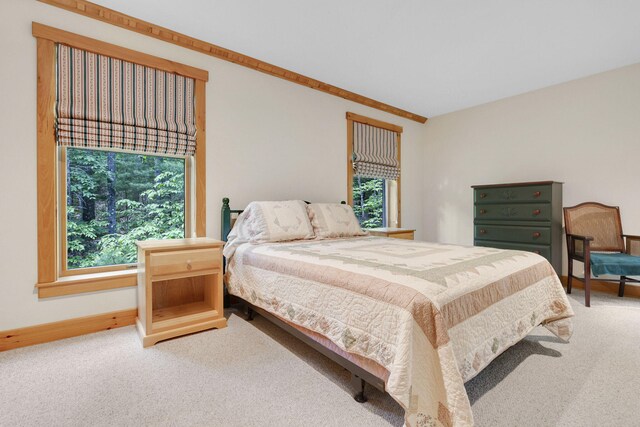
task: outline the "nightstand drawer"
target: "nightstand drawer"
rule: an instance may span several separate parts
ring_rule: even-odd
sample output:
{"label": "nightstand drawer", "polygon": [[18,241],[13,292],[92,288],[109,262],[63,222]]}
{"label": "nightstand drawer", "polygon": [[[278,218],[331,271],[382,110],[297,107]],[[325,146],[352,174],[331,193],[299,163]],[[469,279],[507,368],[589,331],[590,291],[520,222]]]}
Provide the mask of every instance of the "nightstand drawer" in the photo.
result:
{"label": "nightstand drawer", "polygon": [[496,220],[509,221],[516,220],[539,221],[547,221],[551,220],[551,205],[544,203],[532,203],[528,204],[505,204],[475,205],[474,208],[476,221],[487,220]]}
{"label": "nightstand drawer", "polygon": [[412,231],[409,232],[397,233],[390,234],[388,237],[397,238],[399,239],[414,240],[414,232]]}
{"label": "nightstand drawer", "polygon": [[508,226],[488,225],[474,225],[474,238],[477,240],[487,240],[518,243],[545,244],[551,244],[551,229],[547,227]]}
{"label": "nightstand drawer", "polygon": [[409,240],[413,240],[415,230],[411,229],[392,227],[381,227],[377,228],[367,229],[367,230],[371,236],[394,238]]}
{"label": "nightstand drawer", "polygon": [[519,203],[530,202],[551,202],[552,188],[550,185],[537,185],[533,186],[515,186],[505,187],[483,188],[478,188],[474,190],[474,201],[476,204],[495,203],[510,203],[515,202]]}
{"label": "nightstand drawer", "polygon": [[213,248],[209,249],[200,249],[154,253],[150,255],[150,275],[155,276],[172,275],[206,270],[219,269],[221,264],[222,255],[220,248]]}

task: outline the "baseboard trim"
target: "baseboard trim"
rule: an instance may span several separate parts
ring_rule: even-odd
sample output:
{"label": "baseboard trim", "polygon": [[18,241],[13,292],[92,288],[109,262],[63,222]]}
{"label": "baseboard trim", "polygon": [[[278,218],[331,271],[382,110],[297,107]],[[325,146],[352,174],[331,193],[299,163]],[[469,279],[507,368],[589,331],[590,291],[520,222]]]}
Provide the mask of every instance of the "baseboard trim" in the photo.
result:
{"label": "baseboard trim", "polygon": [[[617,283],[605,282],[597,280],[591,279],[591,289],[592,291],[608,293],[617,295],[619,286]],[[625,292],[624,297],[640,298],[640,286],[628,283],[625,288]],[[584,289],[584,284],[582,281],[574,279],[572,284],[572,288]],[[567,276],[562,276],[561,279],[563,285],[566,289]]]}
{"label": "baseboard trim", "polygon": [[[4,331],[0,331],[0,351],[4,351],[58,340],[126,326],[134,325],[137,317],[137,308],[129,309],[44,324]],[[592,291],[609,293],[618,295],[618,284],[592,280],[591,285]],[[628,285],[625,290],[625,297],[640,298],[640,286]],[[584,289],[584,283],[574,279],[572,287]],[[567,276],[562,276],[561,281],[566,288]]]}
{"label": "baseboard trim", "polygon": [[44,343],[101,331],[108,330],[130,325],[134,325],[137,315],[137,310],[136,308],[77,318],[5,331],[0,331],[0,351],[4,351],[27,346]]}

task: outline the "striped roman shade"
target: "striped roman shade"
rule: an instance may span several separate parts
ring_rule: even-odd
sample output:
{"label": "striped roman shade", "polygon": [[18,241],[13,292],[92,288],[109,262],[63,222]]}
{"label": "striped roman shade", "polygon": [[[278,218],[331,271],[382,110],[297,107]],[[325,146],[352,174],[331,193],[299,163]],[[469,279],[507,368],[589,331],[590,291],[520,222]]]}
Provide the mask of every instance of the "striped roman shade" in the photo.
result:
{"label": "striped roman shade", "polygon": [[194,79],[129,62],[57,44],[57,67],[56,136],[58,145],[91,148],[116,149],[156,154],[194,155],[196,143],[196,130],[194,110]]}
{"label": "striped roman shade", "polygon": [[357,122],[354,122],[353,137],[354,144],[353,151],[353,160],[354,174],[358,176],[370,178],[379,178],[391,180],[396,180],[400,175],[400,171],[398,159],[398,133],[389,130]]}

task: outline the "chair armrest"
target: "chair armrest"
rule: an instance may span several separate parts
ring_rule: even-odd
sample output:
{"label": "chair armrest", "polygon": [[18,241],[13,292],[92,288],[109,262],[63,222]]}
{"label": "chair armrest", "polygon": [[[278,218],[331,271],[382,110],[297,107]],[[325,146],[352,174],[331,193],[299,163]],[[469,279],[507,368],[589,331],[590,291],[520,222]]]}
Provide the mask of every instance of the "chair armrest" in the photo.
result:
{"label": "chair armrest", "polygon": [[[640,242],[640,236],[634,235],[630,235],[622,234],[624,235],[622,236],[626,238],[625,247],[626,245],[626,253],[630,255],[640,255],[640,243],[637,243],[638,242]],[[635,245],[631,242],[636,242]]]}
{"label": "chair armrest", "polygon": [[[590,252],[590,242],[595,239],[591,236],[585,236],[573,234],[567,234],[567,240],[568,254],[570,258],[575,258],[581,260],[583,260],[589,256]],[[582,252],[576,252],[575,244],[577,240],[582,243]]]}

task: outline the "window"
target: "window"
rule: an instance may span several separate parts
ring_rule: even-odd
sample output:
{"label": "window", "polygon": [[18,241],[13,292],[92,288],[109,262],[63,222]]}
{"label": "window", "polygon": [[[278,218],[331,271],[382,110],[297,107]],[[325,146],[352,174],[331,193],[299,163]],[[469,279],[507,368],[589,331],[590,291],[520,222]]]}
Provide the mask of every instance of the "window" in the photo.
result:
{"label": "window", "polygon": [[353,178],[353,202],[352,206],[355,214],[360,224],[364,228],[384,227],[387,223],[387,216],[385,198],[386,200],[386,180],[378,178],[366,178],[358,175]]}
{"label": "window", "polygon": [[38,166],[37,170],[38,240],[38,297],[43,298],[136,285],[137,240],[204,236],[206,231],[205,90],[209,72],[35,23],[32,28],[37,41],[38,104],[37,137]]}
{"label": "window", "polygon": [[400,135],[402,131],[401,127],[360,116],[347,112],[348,128],[348,147],[347,151],[348,161],[347,169],[348,179],[348,197],[362,228],[393,227],[400,227]]}
{"label": "window", "polygon": [[61,242],[67,246],[61,248],[61,275],[83,273],[94,267],[134,268],[137,258],[136,240],[175,238],[182,238],[189,234],[189,214],[184,210],[189,207],[185,199],[188,192],[188,158],[155,156],[143,154],[74,148],[61,148],[60,156],[65,159],[60,191],[66,197],[66,202],[61,204],[67,210],[61,214]]}
{"label": "window", "polygon": [[397,227],[397,181],[378,178],[368,178],[357,175],[353,177],[352,188],[353,193],[352,206],[355,214],[360,224],[364,228],[391,227]]}

